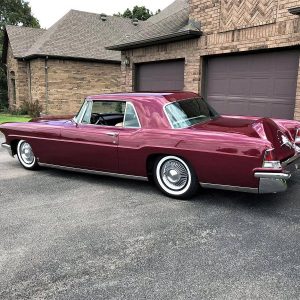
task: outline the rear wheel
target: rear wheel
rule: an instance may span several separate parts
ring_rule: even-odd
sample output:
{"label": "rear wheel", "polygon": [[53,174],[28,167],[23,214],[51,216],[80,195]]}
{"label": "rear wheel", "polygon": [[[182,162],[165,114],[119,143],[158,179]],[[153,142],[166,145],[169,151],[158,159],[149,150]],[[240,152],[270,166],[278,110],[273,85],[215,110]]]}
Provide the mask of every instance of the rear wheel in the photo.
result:
{"label": "rear wheel", "polygon": [[155,182],[160,189],[167,195],[175,198],[184,199],[188,199],[194,196],[199,186],[198,180],[196,175],[192,168],[182,159],[178,157],[174,156],[166,156],[158,159],[154,166],[154,178]]}
{"label": "rear wheel", "polygon": [[24,140],[20,140],[18,143],[17,148],[17,155],[19,160],[21,164],[24,168],[29,170],[33,170],[38,168],[38,163],[36,158],[33,152],[32,148],[30,144]]}

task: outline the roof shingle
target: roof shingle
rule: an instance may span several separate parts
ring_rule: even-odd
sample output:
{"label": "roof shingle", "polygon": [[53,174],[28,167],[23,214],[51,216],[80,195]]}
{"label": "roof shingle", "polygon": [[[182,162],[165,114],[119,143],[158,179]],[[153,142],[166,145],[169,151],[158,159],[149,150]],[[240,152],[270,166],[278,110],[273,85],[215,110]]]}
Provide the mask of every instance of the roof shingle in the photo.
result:
{"label": "roof shingle", "polygon": [[127,34],[131,34],[136,31],[141,27],[143,22],[139,22],[139,26],[134,26],[131,20],[115,16],[107,16],[106,21],[101,20],[100,15],[92,13],[84,12],[75,10],[71,10],[63,17],[51,27],[47,30],[29,28],[14,26],[7,26],[7,32],[13,51],[13,55],[18,58],[26,58],[38,56],[46,56],[72,58],[78,58],[95,60],[116,61],[120,61],[122,56],[118,52],[105,49],[105,46],[109,45],[120,39]]}
{"label": "roof shingle", "polygon": [[162,41],[178,37],[184,38],[188,37],[199,36],[201,33],[200,28],[200,24],[198,24],[189,19],[189,5],[188,0],[176,0],[165,9],[158,14],[153,16],[146,21],[144,23],[138,32],[134,32],[134,34],[129,34],[107,47],[107,49],[118,50],[133,48],[145,44]]}

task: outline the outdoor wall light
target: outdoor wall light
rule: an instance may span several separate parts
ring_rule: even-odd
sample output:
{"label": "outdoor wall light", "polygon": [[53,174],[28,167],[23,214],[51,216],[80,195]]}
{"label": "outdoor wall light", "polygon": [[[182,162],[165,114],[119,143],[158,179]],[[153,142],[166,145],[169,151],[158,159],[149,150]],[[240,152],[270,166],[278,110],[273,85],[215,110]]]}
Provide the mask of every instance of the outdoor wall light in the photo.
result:
{"label": "outdoor wall light", "polygon": [[124,66],[129,66],[130,64],[130,59],[127,57],[125,57],[122,62]]}

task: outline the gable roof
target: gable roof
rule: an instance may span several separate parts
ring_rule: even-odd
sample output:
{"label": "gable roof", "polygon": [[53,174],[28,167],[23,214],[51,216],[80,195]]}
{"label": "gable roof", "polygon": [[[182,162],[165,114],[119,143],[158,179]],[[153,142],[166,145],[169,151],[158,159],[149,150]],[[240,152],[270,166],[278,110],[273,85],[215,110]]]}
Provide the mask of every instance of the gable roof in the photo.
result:
{"label": "gable roof", "polygon": [[6,31],[9,38],[13,53],[15,57],[22,57],[25,52],[29,49],[40,36],[44,34],[46,30],[44,29],[33,28],[7,25],[6,27]]}
{"label": "gable roof", "polygon": [[114,50],[124,50],[154,44],[197,37],[201,36],[200,24],[189,19],[189,0],[176,0],[165,9],[158,14],[153,16],[143,23],[143,25],[138,32],[134,32],[134,34],[129,34],[107,47],[107,49]]}
{"label": "gable roof", "polygon": [[117,62],[121,62],[121,54],[117,52],[105,49],[105,46],[111,44],[120,39],[125,35],[139,30],[143,22],[139,22],[138,26],[133,25],[131,20],[115,16],[107,16],[105,21],[102,20],[99,14],[85,12],[74,10],[70,10],[67,14],[47,30],[13,26],[6,26],[7,36],[12,47],[13,54],[15,58],[21,58],[46,57],[44,56],[83,59]]}

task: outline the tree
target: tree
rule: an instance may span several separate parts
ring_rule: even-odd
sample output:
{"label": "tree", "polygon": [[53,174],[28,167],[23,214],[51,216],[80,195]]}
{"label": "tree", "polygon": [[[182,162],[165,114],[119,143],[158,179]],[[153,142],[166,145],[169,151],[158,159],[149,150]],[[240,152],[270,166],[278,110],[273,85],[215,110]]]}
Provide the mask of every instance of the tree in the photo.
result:
{"label": "tree", "polygon": [[4,28],[7,25],[14,25],[39,28],[40,26],[39,21],[32,15],[31,8],[27,2],[23,0],[0,0],[0,108],[6,104],[7,104],[7,86],[5,70],[5,66],[1,61],[3,48]]}
{"label": "tree", "polygon": [[131,11],[128,7],[123,13],[116,14],[119,16],[126,18],[136,19],[145,21],[146,20],[152,16],[153,16],[153,13],[148,9],[144,6],[134,6],[134,7]]}

